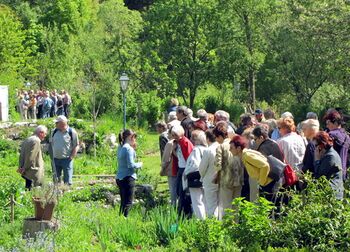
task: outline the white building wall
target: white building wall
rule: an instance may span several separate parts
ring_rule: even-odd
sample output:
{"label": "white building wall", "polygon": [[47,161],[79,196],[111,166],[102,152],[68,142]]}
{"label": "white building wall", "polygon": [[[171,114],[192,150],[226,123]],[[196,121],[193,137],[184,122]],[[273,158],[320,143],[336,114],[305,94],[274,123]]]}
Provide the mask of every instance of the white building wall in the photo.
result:
{"label": "white building wall", "polygon": [[9,98],[8,90],[8,86],[0,86],[0,121],[8,121],[9,117],[9,103],[8,96]]}

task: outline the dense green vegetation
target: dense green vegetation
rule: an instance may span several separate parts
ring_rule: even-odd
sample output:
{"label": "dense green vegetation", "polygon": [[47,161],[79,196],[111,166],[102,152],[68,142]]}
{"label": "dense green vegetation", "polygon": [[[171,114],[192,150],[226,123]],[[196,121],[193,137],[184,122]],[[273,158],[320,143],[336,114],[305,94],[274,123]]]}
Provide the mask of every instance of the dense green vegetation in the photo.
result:
{"label": "dense green vegetation", "polygon": [[[299,119],[304,117],[306,111],[312,110],[319,113],[330,107],[342,107],[349,111],[350,71],[350,4],[347,0],[316,1],[294,0],[160,0],[156,1],[88,0],[0,0],[0,85],[10,85],[11,119],[17,119],[14,111],[16,89],[25,88],[24,83],[30,81],[33,89],[65,89],[72,93],[74,118],[92,119],[92,106],[102,101],[97,128],[97,157],[90,147],[75,160],[75,172],[75,184],[73,189],[60,197],[55,216],[61,225],[57,232],[47,234],[35,241],[21,238],[23,218],[33,215],[31,195],[24,190],[24,181],[17,173],[19,142],[33,132],[30,127],[20,130],[20,141],[16,142],[5,140],[6,131],[0,131],[0,251],[122,251],[133,250],[156,251],[297,251],[348,251],[350,246],[350,208],[348,200],[336,201],[327,183],[321,180],[316,183],[308,181],[309,189],[298,195],[291,191],[292,200],[277,219],[271,218],[272,206],[262,198],[257,204],[235,199],[235,208],[222,223],[211,219],[201,222],[193,219],[183,220],[167,205],[166,179],[159,176],[158,135],[145,129],[162,117],[162,112],[167,108],[170,97],[179,97],[181,103],[195,109],[204,108],[210,113],[222,108],[230,113],[234,122],[245,109],[271,107],[278,112],[289,110]],[[138,130],[138,156],[144,163],[137,182],[154,185],[156,206],[151,208],[140,201],[131,212],[129,219],[118,216],[118,205],[114,206],[104,198],[105,192],[118,193],[113,181],[99,183],[94,175],[115,174],[116,166],[115,150],[111,150],[105,140],[108,135],[120,132],[121,96],[118,79],[125,71],[131,80],[127,98],[128,125]],[[79,131],[80,138],[91,147],[94,131],[89,122],[72,118],[69,124]],[[16,206],[14,223],[10,223],[10,210],[7,204],[12,193],[20,205]],[[51,180],[50,159],[45,156],[47,182]],[[52,129],[52,120],[38,121]]]}
{"label": "dense green vegetation", "polygon": [[349,107],[349,101],[345,94],[349,91],[350,3],[344,0],[321,1],[285,0],[227,0],[223,1],[207,0],[156,1],[151,5],[152,1],[127,1],[130,7],[138,9],[141,5],[149,6],[141,11],[129,10],[122,0],[97,1],[93,0],[16,1],[0,0],[0,83],[10,85],[12,96],[17,88],[23,88],[26,81],[33,83],[33,87],[66,89],[73,94],[74,112],[77,117],[91,117],[91,101],[95,96],[97,101],[103,100],[101,112],[121,112],[121,98],[118,80],[121,73],[126,71],[131,79],[128,97],[128,116],[140,125],[152,124],[166,107],[168,98],[174,96],[181,97],[181,102],[195,109],[202,106],[212,113],[218,108],[224,108],[230,111],[232,117],[237,117],[244,107],[249,108],[255,105],[261,107],[271,106],[280,112],[290,110],[299,117],[307,110],[323,111],[326,107]]}

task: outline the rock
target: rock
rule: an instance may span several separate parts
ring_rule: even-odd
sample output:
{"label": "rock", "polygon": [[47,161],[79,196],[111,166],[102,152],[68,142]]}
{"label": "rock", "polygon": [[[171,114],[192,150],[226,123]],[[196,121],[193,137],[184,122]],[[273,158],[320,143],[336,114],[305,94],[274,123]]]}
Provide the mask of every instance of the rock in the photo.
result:
{"label": "rock", "polygon": [[117,147],[118,146],[117,139],[116,135],[113,132],[110,136],[109,134],[105,139],[105,142],[113,149]]}
{"label": "rock", "polygon": [[12,133],[9,135],[9,137],[12,141],[13,140],[20,140],[21,138],[20,133],[16,132]]}
{"label": "rock", "polygon": [[148,184],[141,184],[135,186],[135,194],[136,198],[141,199],[142,199],[144,203],[143,205],[148,209],[149,209],[155,206],[155,199],[153,194],[154,190],[153,186]]}
{"label": "rock", "polygon": [[30,123],[28,122],[16,122],[14,125],[14,126],[19,127],[25,127],[30,125]]}
{"label": "rock", "polygon": [[104,191],[105,200],[106,198],[106,203],[112,205],[114,208],[116,204],[120,202],[120,197],[117,197],[120,195],[115,195],[108,191],[106,191],[105,193]]}
{"label": "rock", "polygon": [[11,122],[6,122],[4,123],[0,123],[0,129],[6,129],[12,127],[13,123]]}

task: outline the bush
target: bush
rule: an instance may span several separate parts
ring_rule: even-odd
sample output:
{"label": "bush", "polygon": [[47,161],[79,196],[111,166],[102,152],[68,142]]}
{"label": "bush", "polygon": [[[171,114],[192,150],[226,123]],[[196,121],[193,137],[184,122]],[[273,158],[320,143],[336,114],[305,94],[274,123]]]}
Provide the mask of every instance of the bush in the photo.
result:
{"label": "bush", "polygon": [[18,145],[13,141],[8,140],[0,139],[0,156],[3,157],[7,155],[8,154],[12,153],[16,153],[18,149]]}
{"label": "bush", "polygon": [[348,200],[342,201],[336,199],[328,181],[324,177],[316,181],[312,181],[308,179],[308,188],[301,194],[293,194],[291,203],[285,208],[287,214],[278,219],[274,228],[275,239],[270,240],[270,245],[276,247],[302,248],[304,247],[319,251],[326,250],[347,251],[350,247],[350,206]]}
{"label": "bush", "polygon": [[242,198],[236,198],[233,202],[233,209],[228,211],[228,215],[225,215],[225,219],[224,224],[228,231],[232,239],[237,242],[238,246],[257,249],[260,248],[265,249],[268,247],[272,234],[272,221],[270,217],[271,210],[273,209],[272,203],[268,201],[264,198],[260,197],[256,203],[247,201]]}

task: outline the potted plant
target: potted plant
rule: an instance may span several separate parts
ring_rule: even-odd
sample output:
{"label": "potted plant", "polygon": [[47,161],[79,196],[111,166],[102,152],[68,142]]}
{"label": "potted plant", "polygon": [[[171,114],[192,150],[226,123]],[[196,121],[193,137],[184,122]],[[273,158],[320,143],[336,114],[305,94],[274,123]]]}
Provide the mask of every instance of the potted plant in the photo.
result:
{"label": "potted plant", "polygon": [[37,220],[46,220],[50,221],[52,218],[54,209],[57,203],[57,189],[56,189],[54,184],[47,184],[45,185],[40,187],[36,187],[32,189],[32,199],[34,204],[35,218]]}

